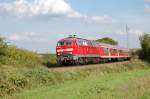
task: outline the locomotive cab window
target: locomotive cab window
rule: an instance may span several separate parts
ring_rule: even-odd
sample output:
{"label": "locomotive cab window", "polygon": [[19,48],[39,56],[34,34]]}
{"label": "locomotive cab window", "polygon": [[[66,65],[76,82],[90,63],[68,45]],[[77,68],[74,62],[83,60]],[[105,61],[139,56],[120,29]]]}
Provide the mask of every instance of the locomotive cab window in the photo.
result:
{"label": "locomotive cab window", "polygon": [[63,42],[59,42],[58,41],[57,46],[64,46],[65,43]]}
{"label": "locomotive cab window", "polygon": [[71,41],[67,41],[66,44],[67,46],[72,45],[72,42]]}

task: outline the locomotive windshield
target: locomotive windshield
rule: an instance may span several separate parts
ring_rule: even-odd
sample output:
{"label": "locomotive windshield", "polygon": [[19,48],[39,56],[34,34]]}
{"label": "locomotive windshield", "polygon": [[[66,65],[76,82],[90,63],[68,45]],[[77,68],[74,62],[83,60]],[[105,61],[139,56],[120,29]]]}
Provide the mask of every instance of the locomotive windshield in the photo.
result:
{"label": "locomotive windshield", "polygon": [[57,46],[64,46],[66,44],[63,42],[59,42],[58,41]]}
{"label": "locomotive windshield", "polygon": [[68,46],[72,45],[72,42],[70,41],[61,41],[57,43],[57,46]]}

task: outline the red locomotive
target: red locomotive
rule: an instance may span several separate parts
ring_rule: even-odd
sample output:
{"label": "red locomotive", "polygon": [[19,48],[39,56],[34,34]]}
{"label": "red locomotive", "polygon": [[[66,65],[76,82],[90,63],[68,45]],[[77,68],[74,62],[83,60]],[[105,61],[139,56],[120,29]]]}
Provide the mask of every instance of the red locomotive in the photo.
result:
{"label": "red locomotive", "polygon": [[68,37],[58,41],[56,49],[57,59],[58,64],[79,64],[96,63],[112,61],[117,61],[126,60],[130,59],[129,50],[121,47],[108,44],[100,43],[93,40],[89,40],[80,38],[78,38],[75,36],[70,36]]}

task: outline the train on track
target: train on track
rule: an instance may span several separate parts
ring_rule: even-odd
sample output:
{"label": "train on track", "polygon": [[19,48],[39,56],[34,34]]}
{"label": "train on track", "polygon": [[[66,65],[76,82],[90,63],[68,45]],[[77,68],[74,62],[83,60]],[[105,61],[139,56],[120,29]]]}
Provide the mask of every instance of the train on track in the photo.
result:
{"label": "train on track", "polygon": [[80,64],[97,63],[115,61],[120,61],[129,60],[130,58],[130,54],[129,49],[123,48],[121,47],[108,44],[102,43],[97,42],[93,40],[89,40],[81,38],[77,38],[74,34],[72,37],[72,35],[68,37],[63,39],[59,40],[56,47],[57,61],[58,64],[63,65],[71,65],[75,64],[79,65]]}

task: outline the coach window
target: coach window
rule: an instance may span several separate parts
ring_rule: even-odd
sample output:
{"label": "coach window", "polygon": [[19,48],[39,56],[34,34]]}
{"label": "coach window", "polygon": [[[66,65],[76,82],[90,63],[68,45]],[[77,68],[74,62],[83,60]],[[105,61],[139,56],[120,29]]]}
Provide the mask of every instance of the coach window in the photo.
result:
{"label": "coach window", "polygon": [[123,51],[125,55],[126,54],[129,52],[125,50]]}
{"label": "coach window", "polygon": [[92,46],[92,42],[90,41],[86,41],[88,42],[88,46]]}
{"label": "coach window", "polygon": [[122,50],[119,50],[119,53],[122,53]]}
{"label": "coach window", "polygon": [[117,53],[117,49],[114,49],[114,53]]}
{"label": "coach window", "polygon": [[104,48],[104,52],[107,53],[109,53],[109,48]]}
{"label": "coach window", "polygon": [[72,45],[72,42],[71,41],[67,41],[66,44],[67,46]]}
{"label": "coach window", "polygon": [[87,46],[88,45],[86,41],[83,41],[83,46]]}
{"label": "coach window", "polygon": [[81,46],[82,45],[82,41],[80,40],[78,40],[77,43],[78,46]]}

